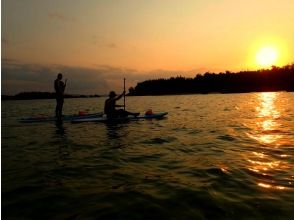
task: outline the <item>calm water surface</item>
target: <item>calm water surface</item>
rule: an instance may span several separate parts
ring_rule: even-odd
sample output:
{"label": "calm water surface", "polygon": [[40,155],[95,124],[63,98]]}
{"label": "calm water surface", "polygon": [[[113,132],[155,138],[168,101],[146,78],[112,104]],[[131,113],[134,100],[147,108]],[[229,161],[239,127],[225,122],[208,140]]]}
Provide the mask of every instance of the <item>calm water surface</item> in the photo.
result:
{"label": "calm water surface", "polygon": [[[62,124],[49,123],[31,124],[20,124],[18,118],[41,114],[53,115],[55,105],[55,100],[13,101],[2,101],[2,219],[169,219],[293,219],[294,193],[294,93],[276,93],[221,94],[144,97],[127,97],[127,110],[143,112],[150,108],[155,112],[168,111],[166,119],[138,121],[118,124],[103,124],[95,123],[73,124],[66,122]],[[102,111],[104,98],[90,99],[65,99],[64,113],[71,114],[86,109],[92,112]]]}

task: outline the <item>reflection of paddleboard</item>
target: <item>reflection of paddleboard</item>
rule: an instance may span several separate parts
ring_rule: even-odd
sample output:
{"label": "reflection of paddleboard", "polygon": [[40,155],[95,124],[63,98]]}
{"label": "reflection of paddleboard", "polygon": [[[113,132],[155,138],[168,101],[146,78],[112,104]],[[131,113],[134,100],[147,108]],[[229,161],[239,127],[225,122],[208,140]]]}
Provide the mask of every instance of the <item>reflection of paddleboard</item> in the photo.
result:
{"label": "reflection of paddleboard", "polygon": [[145,119],[158,119],[162,118],[169,113],[165,112],[160,112],[162,113],[158,113],[145,115],[134,117],[136,116],[121,117],[108,119],[106,116],[98,117],[87,118],[81,119],[74,119],[70,121],[73,123],[91,122],[107,122],[114,123],[127,121],[131,121]]}
{"label": "reflection of paddleboard", "polygon": [[[59,120],[55,117],[42,115],[38,116],[25,118],[21,118],[20,121],[20,122],[25,123],[45,122],[52,122]],[[95,118],[100,117],[104,114],[101,112],[99,113],[84,114],[80,115],[65,115],[60,119],[63,121],[70,121],[76,119],[83,119],[95,117]]]}

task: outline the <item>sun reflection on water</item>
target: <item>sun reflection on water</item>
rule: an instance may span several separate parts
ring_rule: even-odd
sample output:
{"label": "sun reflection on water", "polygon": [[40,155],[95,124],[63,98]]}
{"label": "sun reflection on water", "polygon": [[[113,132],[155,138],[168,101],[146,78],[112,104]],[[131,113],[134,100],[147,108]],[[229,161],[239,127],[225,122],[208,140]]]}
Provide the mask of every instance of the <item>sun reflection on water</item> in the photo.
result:
{"label": "sun reflection on water", "polygon": [[261,117],[267,117],[276,118],[280,116],[280,112],[277,109],[275,105],[275,102],[277,98],[278,94],[279,93],[273,92],[266,92],[262,93],[259,93],[259,97],[258,97],[261,103],[261,105],[257,107],[258,116]]}
{"label": "sun reflection on water", "polygon": [[282,136],[278,134],[277,134],[279,130],[280,124],[276,121],[280,118],[280,113],[276,105],[276,101],[278,98],[278,93],[272,92],[268,92],[266,93],[259,93],[258,95],[258,99],[260,103],[260,105],[256,107],[256,110],[258,119],[255,126],[255,132],[252,134],[248,134],[250,137],[258,141],[259,143],[264,144],[275,144],[273,145],[278,146],[280,145],[279,140]]}
{"label": "sun reflection on water", "polygon": [[257,99],[259,104],[256,108],[256,113],[257,119],[252,125],[252,132],[247,133],[249,137],[257,141],[262,146],[266,147],[263,152],[252,152],[247,159],[249,165],[248,169],[256,174],[259,178],[256,184],[260,187],[270,189],[283,190],[287,188],[283,186],[276,182],[275,177],[275,173],[285,169],[289,168],[286,164],[272,156],[271,150],[277,148],[281,145],[281,140],[282,136],[280,130],[281,125],[278,121],[281,116],[281,112],[279,110],[277,102],[279,97],[279,93],[272,92],[268,93],[261,93],[257,94]]}

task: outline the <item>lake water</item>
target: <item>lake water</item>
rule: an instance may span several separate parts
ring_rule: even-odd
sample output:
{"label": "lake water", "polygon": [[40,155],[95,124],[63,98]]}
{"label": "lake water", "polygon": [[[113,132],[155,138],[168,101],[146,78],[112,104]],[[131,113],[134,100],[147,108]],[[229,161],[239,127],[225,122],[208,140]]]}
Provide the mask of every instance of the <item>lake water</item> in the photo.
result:
{"label": "lake water", "polygon": [[[275,93],[221,94],[142,97],[126,97],[127,110],[144,112],[150,108],[155,112],[169,111],[167,118],[160,120],[146,120],[115,124],[94,123],[72,124],[68,121],[61,124],[50,123],[30,124],[20,124],[18,118],[41,114],[53,115],[56,100],[12,101],[2,101],[2,219],[9,219],[196,219],[294,219],[294,93]],[[103,109],[104,98],[93,98],[89,99],[65,99],[64,114],[71,114],[85,109],[96,113]]]}

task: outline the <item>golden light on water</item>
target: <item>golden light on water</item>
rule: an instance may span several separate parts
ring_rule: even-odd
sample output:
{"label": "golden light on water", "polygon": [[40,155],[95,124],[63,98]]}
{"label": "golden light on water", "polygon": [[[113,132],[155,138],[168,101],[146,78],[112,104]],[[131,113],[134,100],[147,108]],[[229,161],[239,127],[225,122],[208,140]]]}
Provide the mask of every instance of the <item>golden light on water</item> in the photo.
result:
{"label": "golden light on water", "polygon": [[271,188],[281,190],[283,190],[287,188],[283,186],[274,186],[270,184],[260,183],[258,183],[258,186],[265,188],[269,188],[267,189]]}
{"label": "golden light on water", "polygon": [[269,170],[271,169],[280,167],[280,161],[268,162],[264,162],[251,160],[247,160],[255,166],[255,169],[253,170]]}
{"label": "golden light on water", "polygon": [[258,183],[259,186],[266,188],[271,188],[271,185],[270,184]]}
{"label": "golden light on water", "polygon": [[277,98],[277,93],[273,92],[269,92],[271,93],[260,93],[258,98],[260,101],[260,106],[256,106],[257,115],[259,119],[261,119],[256,122],[256,128],[259,132],[255,135],[251,135],[251,137],[257,140],[262,144],[270,144],[275,142],[277,146],[279,144],[278,140],[281,138],[281,135],[276,134],[275,131],[277,131],[279,127],[279,125],[276,120],[280,117],[280,113],[277,109],[275,105],[275,102]]}
{"label": "golden light on water", "polygon": [[265,93],[260,93],[258,99],[259,99],[261,104],[256,108],[259,117],[265,117],[276,118],[280,116],[280,113],[277,109],[275,105],[275,101],[277,98],[277,93],[275,92],[263,92]]}
{"label": "golden light on water", "polygon": [[[275,171],[281,172],[280,171],[290,168],[284,162],[271,155],[272,150],[280,147],[281,143],[282,136],[280,130],[281,124],[279,123],[279,119],[281,115],[280,109],[278,105],[279,93],[271,92],[267,93],[261,93],[257,94],[257,106],[255,107],[256,113],[256,121],[251,124],[252,133],[247,133],[249,137],[253,139],[259,143],[261,147],[261,152],[257,152],[255,151],[250,154],[247,159],[249,163],[248,169],[253,172],[259,175],[260,177],[256,184],[260,187],[268,189],[283,190],[287,188],[279,185],[274,181],[274,175]],[[288,155],[283,154],[279,154],[280,158],[286,157]]]}

